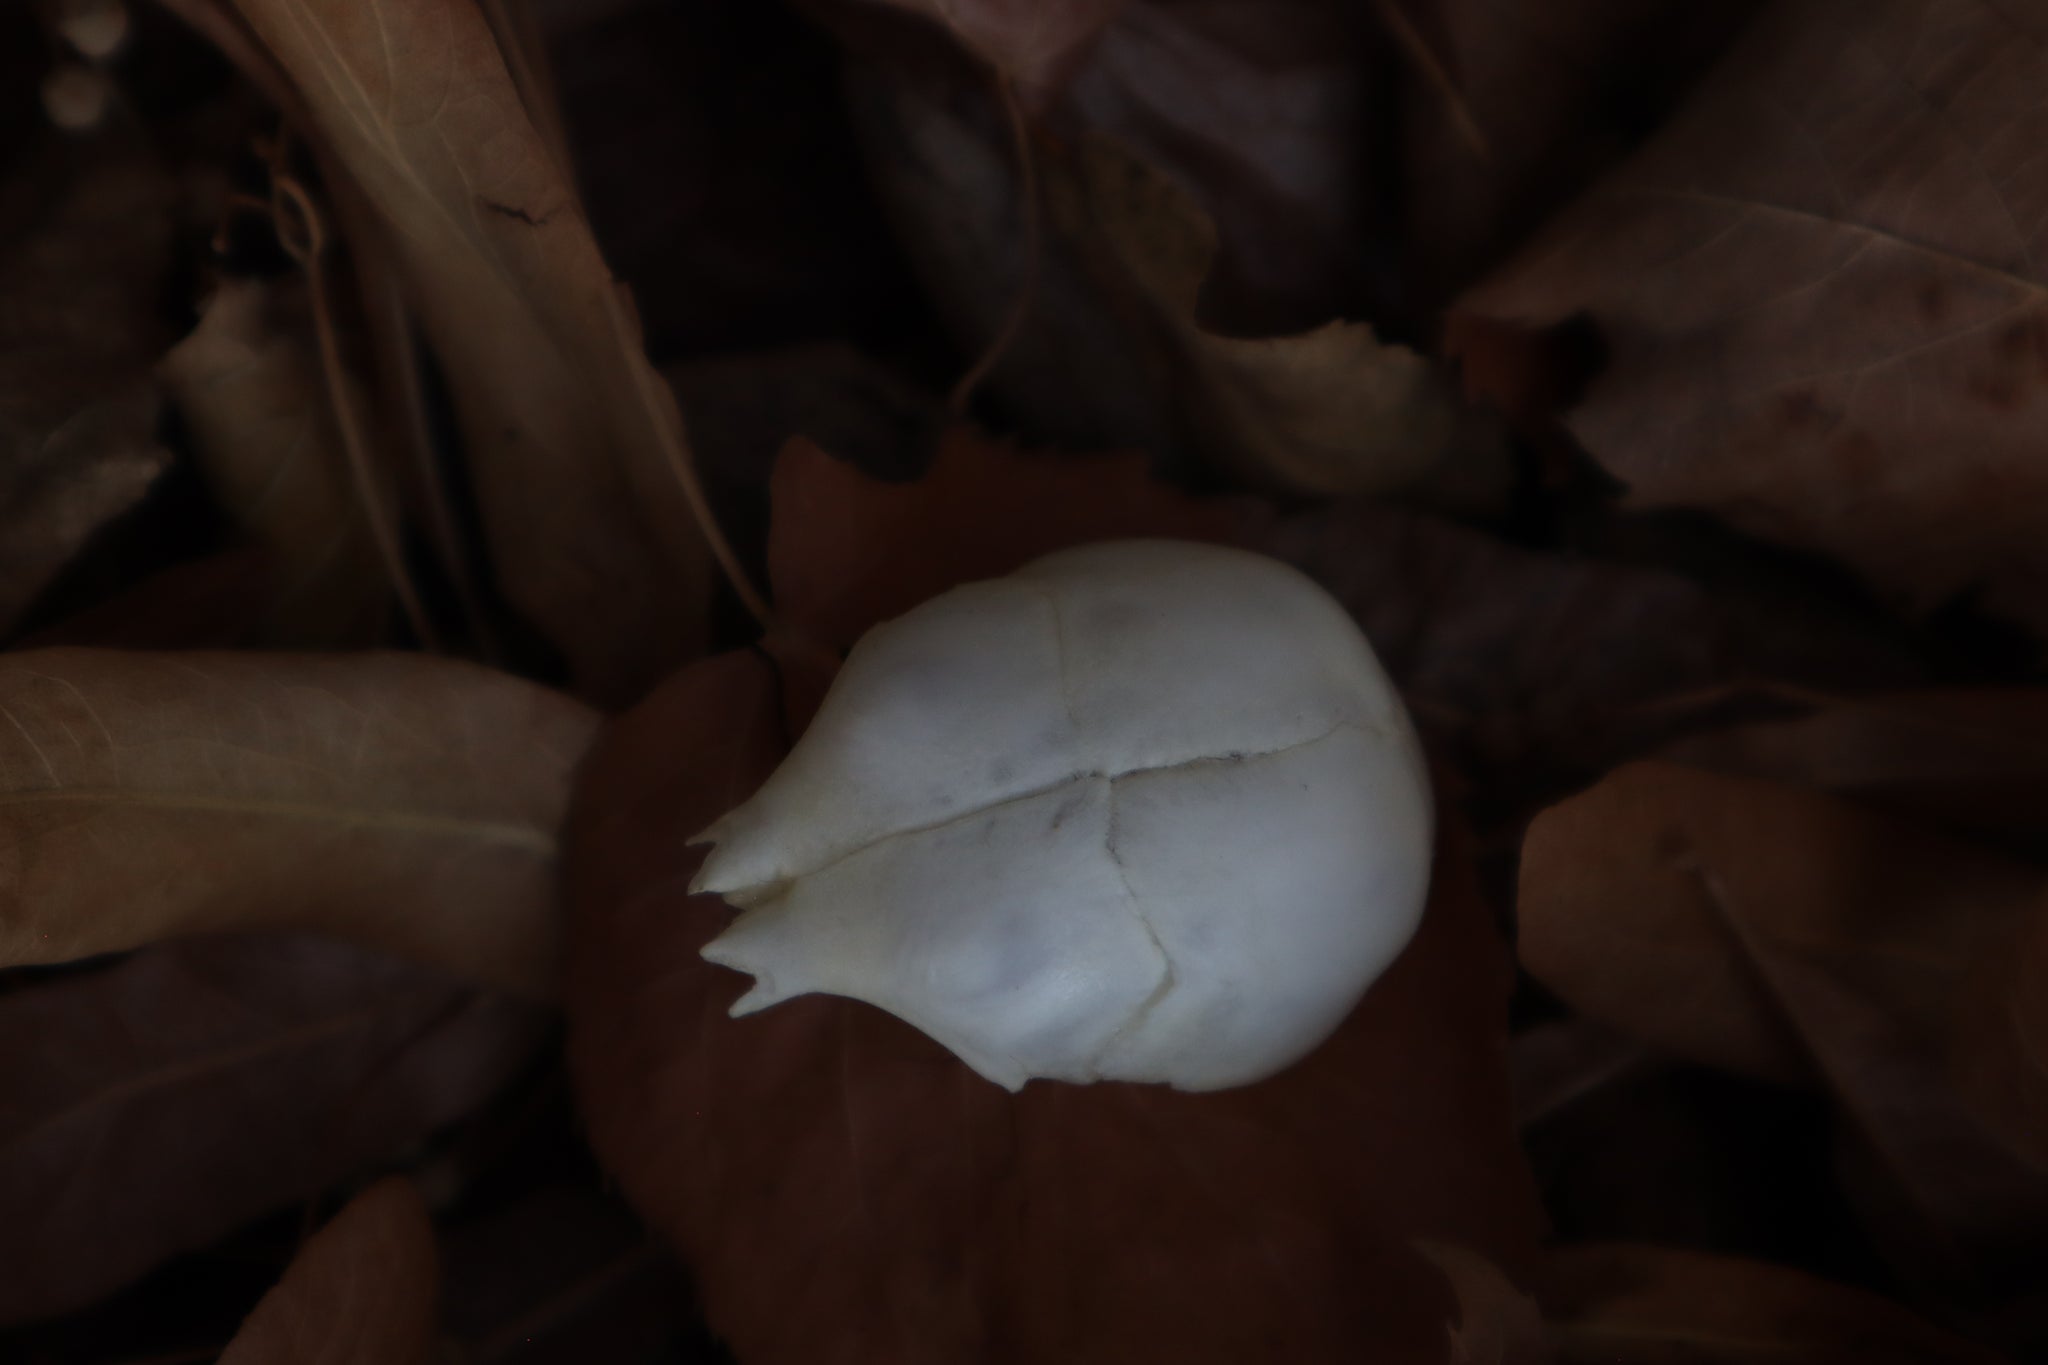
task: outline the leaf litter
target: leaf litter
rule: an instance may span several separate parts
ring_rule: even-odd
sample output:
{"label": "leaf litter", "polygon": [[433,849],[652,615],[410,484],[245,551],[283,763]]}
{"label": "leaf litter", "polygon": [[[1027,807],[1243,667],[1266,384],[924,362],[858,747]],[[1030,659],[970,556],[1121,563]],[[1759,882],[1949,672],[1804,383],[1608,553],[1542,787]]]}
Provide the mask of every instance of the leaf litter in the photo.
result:
{"label": "leaf litter", "polygon": [[[1756,5],[1304,0],[791,0],[787,6],[94,0],[0,17],[0,705],[0,1243],[0,1354],[99,1360],[904,1360],[2020,1360],[2047,1348],[2048,754],[2042,734],[2033,298],[2048,162],[2030,154],[2048,12],[1962,0]],[[1054,548],[1130,534],[1217,540],[1281,557],[1329,588],[1373,638],[1430,744],[1444,832],[1423,933],[1323,1049],[1261,1085],[1201,1097],[1120,1085],[992,1091],[916,1031],[858,1003],[813,997],[731,1021],[737,978],[696,956],[730,911],[686,892],[694,832],[750,791],[806,724],[845,649],[873,623]]]}

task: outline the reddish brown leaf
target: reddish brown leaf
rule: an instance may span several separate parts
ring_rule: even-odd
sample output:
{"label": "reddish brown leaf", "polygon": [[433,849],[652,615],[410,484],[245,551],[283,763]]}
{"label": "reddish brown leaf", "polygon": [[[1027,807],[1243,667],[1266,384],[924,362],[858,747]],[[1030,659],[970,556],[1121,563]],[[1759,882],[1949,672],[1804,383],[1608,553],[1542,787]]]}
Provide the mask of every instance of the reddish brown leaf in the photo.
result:
{"label": "reddish brown leaf", "polygon": [[0,1036],[34,1044],[0,1048],[0,1321],[17,1323],[89,1304],[178,1253],[202,1247],[260,1214],[309,1197],[370,1165],[388,1161],[491,1095],[530,1054],[541,1024],[533,1012],[478,997],[433,974],[323,942],[223,938],[154,947],[98,972],[15,986],[0,998]]}
{"label": "reddish brown leaf", "polygon": [[1548,1257],[1543,1274],[1543,1297],[1559,1365],[1889,1365],[1995,1365],[2003,1358],[1988,1348],[1944,1333],[1874,1294],[1816,1279],[1797,1271],[1760,1263],[1647,1246],[1607,1244],[1565,1249]]}
{"label": "reddish brown leaf", "polygon": [[436,1318],[440,1271],[433,1230],[419,1192],[409,1181],[393,1178],[378,1183],[358,1196],[300,1250],[280,1283],[264,1297],[220,1359],[222,1365],[428,1365],[438,1350]]}
{"label": "reddish brown leaf", "polygon": [[2048,22],[2037,8],[1963,0],[1806,0],[1771,8],[1673,121],[1642,153],[1582,197],[1540,240],[1460,305],[1478,316],[1545,325],[1586,313],[1603,333],[1612,361],[1569,421],[1588,450],[1628,484],[1638,505],[1708,508],[1759,534],[1838,555],[1907,600],[1925,606],[1980,586],[1987,606],[2037,626],[2048,625],[2039,451],[2048,434],[2044,364],[2048,169],[2036,151],[2048,132],[2048,113],[2034,96],[2048,78]]}
{"label": "reddish brown leaf", "polygon": [[2044,879],[2033,866],[1820,795],[1656,763],[1624,767],[1593,790],[1538,817],[1524,847],[1520,892],[1522,958],[1530,973],[1585,1013],[1687,1056],[1766,1078],[1824,1083],[1868,1146],[1880,1184],[1865,1209],[1885,1230],[1889,1250],[1930,1282],[1997,1297],[2008,1290],[2000,1279],[2042,1252],[2048,1194],[1965,1110],[1946,1081],[1946,1051],[1962,991],[1977,960],[2002,950],[2035,912]]}
{"label": "reddish brown leaf", "polygon": [[684,841],[762,778],[785,745],[771,668],[754,657],[729,656],[685,671],[619,724],[592,760],[572,830],[572,1053],[594,1141],[637,1205],[685,1251],[699,1275],[712,1323],[751,1361],[805,1360],[826,1347],[851,1360],[1127,1359],[1159,1351],[1194,1361],[1377,1352],[1383,1360],[1436,1360],[1448,1312],[1407,1240],[1421,1235],[1465,1243],[1510,1269],[1527,1254],[1536,1220],[1508,1124],[1500,1041],[1503,976],[1486,914],[1458,857],[1445,856],[1424,931],[1336,1037],[1304,1063],[1259,1086],[1201,1096],[1152,1087],[1032,1085],[1014,1097],[983,1081],[911,1027],[864,1005],[814,995],[739,1021],[723,1017],[744,980],[700,961],[696,951],[729,917],[720,902],[682,892],[702,853]]}
{"label": "reddish brown leaf", "polygon": [[0,656],[0,903],[0,964],[47,963],[132,947],[171,935],[254,927],[308,929],[355,939],[538,996],[553,991],[558,929],[552,882],[558,821],[567,802],[569,773],[590,738],[595,717],[568,697],[472,665],[406,654],[299,655],[43,650]]}

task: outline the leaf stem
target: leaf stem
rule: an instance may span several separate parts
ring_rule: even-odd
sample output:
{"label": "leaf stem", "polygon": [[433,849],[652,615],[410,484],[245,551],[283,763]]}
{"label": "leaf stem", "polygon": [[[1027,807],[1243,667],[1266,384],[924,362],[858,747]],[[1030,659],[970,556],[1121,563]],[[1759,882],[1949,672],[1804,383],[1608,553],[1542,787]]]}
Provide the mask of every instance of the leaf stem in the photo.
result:
{"label": "leaf stem", "polygon": [[322,258],[327,242],[323,220],[307,191],[290,174],[273,174],[273,189],[292,207],[304,232],[303,241],[281,229],[279,240],[304,269],[325,382],[338,433],[373,539],[414,633],[429,652],[442,653],[442,645],[411,580],[393,522],[378,489],[358,414],[350,395],[328,295]]}

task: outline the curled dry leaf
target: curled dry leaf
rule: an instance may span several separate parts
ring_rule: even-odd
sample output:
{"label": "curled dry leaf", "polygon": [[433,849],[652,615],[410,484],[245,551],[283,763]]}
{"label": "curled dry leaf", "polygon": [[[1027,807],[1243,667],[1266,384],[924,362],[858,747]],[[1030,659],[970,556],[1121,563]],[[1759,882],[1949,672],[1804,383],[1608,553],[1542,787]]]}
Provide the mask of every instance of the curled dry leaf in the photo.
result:
{"label": "curled dry leaf", "polygon": [[1763,1263],[1635,1244],[1595,1244],[1553,1252],[1546,1260],[1540,1280],[1557,1365],[1784,1365],[1997,1365],[2004,1358],[1988,1347],[1945,1333],[1877,1295]]}
{"label": "curled dry leaf", "polygon": [[100,971],[16,986],[0,998],[0,1036],[35,1041],[0,1053],[0,1323],[55,1315],[96,1301],[174,1255],[207,1245],[254,1217],[312,1196],[371,1165],[386,1162],[491,1096],[531,1054],[543,1027],[536,1011],[482,998],[435,974],[329,943],[298,939],[220,938],[154,946]]}
{"label": "curled dry leaf", "polygon": [[1979,587],[1986,606],[2037,627],[2048,626],[2048,550],[2037,525],[2047,424],[2048,164],[2036,153],[2048,131],[2048,110],[2034,97],[2048,77],[2048,15],[2037,4],[2001,5],[1979,0],[1805,0],[1770,8],[1657,139],[1569,208],[1544,236],[1459,305],[1480,318],[1545,325],[1585,313],[1601,331],[1612,361],[1568,421],[1589,452],[1628,484],[1638,504],[1707,508],[1760,535],[1834,554],[1921,606]]}
{"label": "curled dry leaf", "polygon": [[93,534],[140,501],[170,458],[155,441],[159,402],[147,370],[165,338],[157,310],[170,262],[173,185],[140,145],[109,133],[82,149],[70,142],[51,144],[21,158],[0,189],[0,381],[0,630],[6,630]]}
{"label": "curled dry leaf", "polygon": [[1166,176],[1104,139],[1083,142],[1070,178],[1054,177],[1048,184],[1073,233],[1106,256],[1146,317],[1140,334],[1160,349],[1172,405],[1191,445],[1238,474],[1283,488],[1320,494],[1389,492],[1418,484],[1449,460],[1498,461],[1500,480],[1506,479],[1505,452],[1490,425],[1461,406],[1449,382],[1426,358],[1408,347],[1381,342],[1365,323],[1332,322],[1299,336],[1236,338],[1212,331],[1196,316],[1202,288],[1216,259],[1216,230],[1191,197]]}
{"label": "curled dry leaf", "polygon": [[340,646],[374,641],[390,591],[359,491],[353,485],[302,307],[285,284],[230,279],[206,303],[198,327],[164,356],[160,370],[192,433],[198,462],[216,496],[245,533],[264,548],[277,578],[265,637],[277,644],[302,647]]}
{"label": "curled dry leaf", "polygon": [[188,933],[258,927],[314,930],[355,940],[533,995],[553,990],[558,935],[553,883],[557,825],[595,718],[570,698],[472,665],[401,654],[311,656],[52,649],[0,656],[0,894],[0,963],[58,962]]}
{"label": "curled dry leaf", "polygon": [[671,455],[680,450],[681,426],[670,395],[643,355],[636,322],[600,256],[568,181],[527,117],[488,26],[471,0],[235,0],[237,10],[297,87],[322,142],[361,189],[383,221],[430,340],[447,373],[498,572],[509,596],[567,654],[583,691],[606,700],[627,700],[701,644],[708,601],[708,562]]}
{"label": "curled dry leaf", "polygon": [[418,1189],[402,1178],[388,1178],[363,1191],[304,1245],[277,1286],[265,1295],[220,1358],[220,1365],[430,1365],[440,1346],[436,1319],[440,1270],[433,1228]]}
{"label": "curled dry leaf", "polygon": [[2039,911],[2044,877],[2029,864],[1822,795],[1658,763],[1638,763],[1536,819],[1524,844],[1519,893],[1521,958],[1530,973],[1581,1011],[1687,1057],[1768,1079],[1823,1084],[1865,1144],[1880,1183],[1867,1192],[1866,1215],[1886,1227],[1888,1249],[1928,1284],[2006,1293],[2014,1270],[2043,1254],[2048,1192],[1964,1106],[1947,1079],[1947,1053],[1963,992],[1979,962],[2003,954]]}
{"label": "curled dry leaf", "polygon": [[1214,269],[1199,284],[1205,312],[1232,330],[1278,336],[1316,326],[1334,316],[1375,316],[1390,252],[1374,248],[1388,237],[1379,148],[1370,145],[1382,92],[1375,67],[1384,26],[1370,8],[1323,0],[1129,0],[1082,64],[1049,121],[1062,132],[1105,135],[1172,179],[1191,197],[1196,228],[1214,241]]}

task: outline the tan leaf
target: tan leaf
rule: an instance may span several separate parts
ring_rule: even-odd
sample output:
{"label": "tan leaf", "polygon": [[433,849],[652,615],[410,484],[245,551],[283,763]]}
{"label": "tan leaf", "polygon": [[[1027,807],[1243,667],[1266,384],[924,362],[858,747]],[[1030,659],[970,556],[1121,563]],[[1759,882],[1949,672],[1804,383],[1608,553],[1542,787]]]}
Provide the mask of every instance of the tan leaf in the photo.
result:
{"label": "tan leaf", "polygon": [[128,948],[174,934],[270,926],[332,933],[532,994],[552,990],[558,929],[553,893],[556,826],[567,799],[569,775],[595,728],[589,711],[561,695],[472,665],[397,654],[315,656],[52,649],[0,655],[0,964],[47,963]]}
{"label": "tan leaf", "polygon": [[2045,879],[2034,866],[1820,794],[1656,763],[1638,763],[1536,819],[1525,842],[1520,882],[1521,952],[1529,972],[1584,1013],[1690,1058],[1774,1080],[1823,1084],[1866,1145],[1877,1179],[1864,1203],[1891,1251],[1927,1280],[1993,1285],[1986,1272],[2042,1253],[2048,1193],[1962,1105],[1947,1080],[1948,1039],[1964,992],[1980,959],[2003,951],[2035,914]]}
{"label": "tan leaf", "polygon": [[1775,1265],[1671,1249],[1627,1244],[1596,1244],[1553,1252],[1543,1272],[1545,1305],[1559,1365],[1902,1365],[1996,1365],[2002,1358],[1993,1350],[1945,1333],[1876,1295]]}
{"label": "tan leaf", "polygon": [[1982,0],[1803,0],[1769,9],[1678,116],[1642,153],[1594,187],[1517,260],[1468,295],[1460,308],[1483,318],[1545,325],[1586,313],[1601,332],[1612,360],[1568,421],[1591,453],[1628,484],[1637,505],[1703,507],[1757,534],[1838,555],[1908,601],[1924,606],[1980,586],[1985,606],[2048,627],[2048,545],[2038,525],[2048,427],[2048,164],[2037,153],[2048,132],[2048,109],[2036,97],[2048,77],[2048,15],[2039,4],[2001,5]]}
{"label": "tan leaf", "polygon": [[1408,347],[1384,343],[1363,323],[1332,322],[1302,335],[1261,338],[1226,337],[1204,326],[1197,316],[1200,293],[1215,260],[1218,237],[1211,221],[1175,182],[1104,138],[1083,143],[1074,168],[1074,201],[1065,204],[1076,232],[1097,234],[1133,288],[1163,351],[1171,390],[1182,403],[1190,432],[1213,460],[1270,485],[1321,494],[1395,491],[1417,483],[1457,456],[1476,461],[1499,453],[1483,420],[1462,408],[1450,386],[1428,360]]}
{"label": "tan leaf", "polygon": [[236,8],[299,88],[320,137],[382,216],[429,337],[448,374],[497,568],[509,596],[567,653],[583,691],[609,701],[627,700],[701,646],[708,595],[707,560],[669,451],[681,428],[672,400],[642,352],[638,328],[601,258],[569,184],[529,122],[486,22],[469,0],[236,0]]}
{"label": "tan leaf", "polygon": [[9,627],[91,536],[140,501],[170,459],[155,440],[159,401],[147,370],[164,338],[156,312],[170,261],[173,187],[143,147],[110,135],[84,147],[60,141],[23,154],[0,186],[0,454],[0,631]]}
{"label": "tan leaf", "polygon": [[302,1247],[279,1284],[265,1295],[220,1358],[222,1365],[428,1365],[438,1350],[437,1312],[440,1269],[433,1228],[418,1189],[403,1178],[388,1178],[363,1191]]}
{"label": "tan leaf", "polygon": [[479,996],[434,973],[325,941],[234,936],[152,946],[102,970],[12,986],[0,999],[0,1036],[35,1044],[0,1048],[0,1324],[66,1313],[102,1298],[176,1255],[207,1246],[255,1217],[312,1197],[366,1167],[387,1163],[491,1097],[532,1055],[545,1027],[540,1011]]}
{"label": "tan leaf", "polygon": [[222,284],[204,308],[198,327],[165,356],[159,368],[192,433],[198,463],[220,501],[244,532],[264,547],[278,580],[265,637],[278,644],[313,647],[368,643],[375,637],[390,590],[360,495],[353,485],[303,311],[282,284],[232,279]]}

